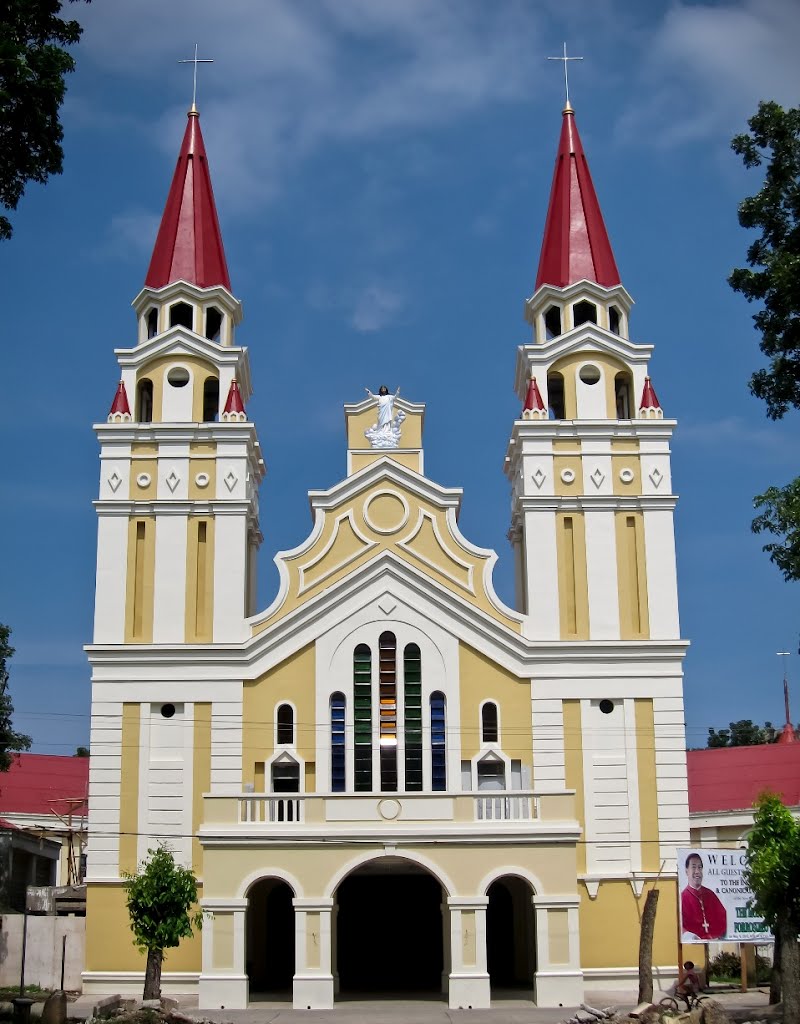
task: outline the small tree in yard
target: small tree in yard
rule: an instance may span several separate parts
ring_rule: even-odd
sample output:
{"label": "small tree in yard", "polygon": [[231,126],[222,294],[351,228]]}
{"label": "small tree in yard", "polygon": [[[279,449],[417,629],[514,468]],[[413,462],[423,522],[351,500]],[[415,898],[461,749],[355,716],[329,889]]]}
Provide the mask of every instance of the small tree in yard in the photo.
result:
{"label": "small tree in yard", "polygon": [[800,1020],[800,954],[798,943],[800,932],[800,823],[783,804],[777,795],[766,793],[759,798],[754,819],[754,826],[748,840],[746,879],[754,894],[754,906],[772,930],[780,949],[780,969],[785,1022]]}
{"label": "small tree in yard", "polygon": [[148,858],[141,864],[138,874],[126,874],[124,885],[135,944],[147,957],[143,999],[160,999],[162,964],[166,950],[178,946],[181,939],[193,936],[193,929],[202,926],[202,912],[190,909],[197,903],[197,881],[192,871],[175,863],[172,851],[164,844],[155,849],[148,849]]}

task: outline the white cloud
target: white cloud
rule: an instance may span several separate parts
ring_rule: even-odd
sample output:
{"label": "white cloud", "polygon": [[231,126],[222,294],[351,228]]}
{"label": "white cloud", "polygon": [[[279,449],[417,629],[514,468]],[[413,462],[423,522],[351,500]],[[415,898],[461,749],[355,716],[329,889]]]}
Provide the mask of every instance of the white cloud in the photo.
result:
{"label": "white cloud", "polygon": [[380,285],[371,285],[365,289],[357,296],[350,320],[351,325],[359,332],[372,332],[392,324],[405,305],[405,299],[399,291]]}

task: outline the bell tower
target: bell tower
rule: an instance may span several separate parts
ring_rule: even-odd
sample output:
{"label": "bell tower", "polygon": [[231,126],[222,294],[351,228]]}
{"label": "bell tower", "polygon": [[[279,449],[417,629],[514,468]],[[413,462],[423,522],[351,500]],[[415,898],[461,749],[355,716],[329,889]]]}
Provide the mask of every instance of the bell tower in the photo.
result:
{"label": "bell tower", "polygon": [[524,306],[533,341],[517,350],[516,388],[523,411],[514,425],[505,467],[512,486],[512,522],[510,536],[515,551],[517,608],[527,616],[527,633],[534,640],[677,640],[679,633],[669,442],[675,423],[665,419],[647,372],[653,346],[632,342],[628,328],[633,301],[621,281],[570,103],[566,103],[563,118],[535,288]]}
{"label": "bell tower", "polygon": [[135,346],[115,351],[121,376],[107,422],[95,427],[101,447],[96,604],[94,642],[100,644],[234,643],[246,639],[245,617],[255,611],[255,555],[261,539],[258,518],[258,487],[265,470],[255,429],[244,409],[252,391],[247,350],[235,344],[235,332],[242,319],[241,303],[232,293],[198,113],[192,106],[143,289],[132,302],[138,320]]}

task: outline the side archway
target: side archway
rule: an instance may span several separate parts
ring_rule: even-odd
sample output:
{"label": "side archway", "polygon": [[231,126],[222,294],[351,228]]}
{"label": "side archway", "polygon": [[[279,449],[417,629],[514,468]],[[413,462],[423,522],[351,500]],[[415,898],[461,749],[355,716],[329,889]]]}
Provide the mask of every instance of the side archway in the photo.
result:
{"label": "side archway", "polygon": [[295,915],[293,903],[295,891],[283,878],[269,876],[260,878],[248,888],[245,939],[245,964],[250,993],[266,993],[290,997],[295,971]]}

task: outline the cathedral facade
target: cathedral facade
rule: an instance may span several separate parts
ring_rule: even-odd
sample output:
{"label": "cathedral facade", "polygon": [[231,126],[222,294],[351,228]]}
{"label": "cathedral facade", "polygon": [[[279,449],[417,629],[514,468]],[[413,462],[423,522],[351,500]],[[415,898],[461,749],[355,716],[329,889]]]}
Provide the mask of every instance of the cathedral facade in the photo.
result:
{"label": "cathedral facade", "polygon": [[347,476],[330,489],[310,492],[314,528],[301,546],[277,555],[280,585],[269,608],[256,608],[255,581],[260,534],[258,492],[265,470],[255,426],[246,411],[252,388],[246,349],[238,344],[242,307],[231,290],[198,115],[192,108],[145,284],[134,301],[138,330],[133,346],[115,351],[122,373],[107,422],[95,426],[101,447],[95,627],[89,654],[93,677],[85,988],[105,991],[141,987],[145,961],[131,944],[122,880],[162,840],[200,879],[203,931],[166,955],[164,988],[198,992],[201,1008],[244,1008],[256,992],[290,992],[295,1008],[331,1008],[342,992],[439,991],[452,1008],[478,1008],[512,988],[544,1006],[576,1005],[587,990],[636,986],[640,913],[649,887],[661,889],[653,962],[662,981],[676,973],[676,847],[689,843],[681,663],[686,649],[679,630],[669,445],[675,422],[665,418],[647,371],[653,348],[630,340],[631,298],[621,282],[570,104],[565,107],[535,291],[525,306],[532,337],[515,352],[520,416],[511,426],[505,464],[512,497],[509,536],[515,561],[516,607],[506,607],[492,587],[495,552],[475,546],[458,529],[462,491],[426,478],[423,454],[424,407],[384,388],[346,407]]}

